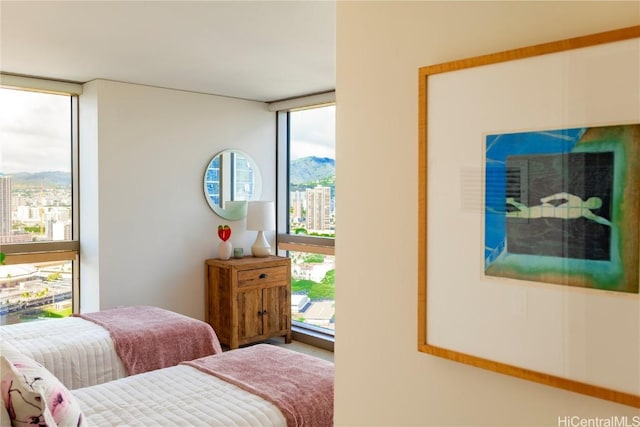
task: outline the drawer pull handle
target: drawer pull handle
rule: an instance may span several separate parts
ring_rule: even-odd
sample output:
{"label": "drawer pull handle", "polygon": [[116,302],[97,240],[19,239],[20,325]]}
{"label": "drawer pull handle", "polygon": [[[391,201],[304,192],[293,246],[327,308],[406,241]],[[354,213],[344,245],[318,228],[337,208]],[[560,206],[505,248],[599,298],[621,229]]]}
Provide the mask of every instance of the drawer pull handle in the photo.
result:
{"label": "drawer pull handle", "polygon": [[261,279],[265,279],[269,276],[268,275],[267,273],[263,273],[259,275],[259,278]]}
{"label": "drawer pull handle", "polygon": [[267,314],[267,310],[262,310],[257,312],[258,316],[262,316],[266,314]]}

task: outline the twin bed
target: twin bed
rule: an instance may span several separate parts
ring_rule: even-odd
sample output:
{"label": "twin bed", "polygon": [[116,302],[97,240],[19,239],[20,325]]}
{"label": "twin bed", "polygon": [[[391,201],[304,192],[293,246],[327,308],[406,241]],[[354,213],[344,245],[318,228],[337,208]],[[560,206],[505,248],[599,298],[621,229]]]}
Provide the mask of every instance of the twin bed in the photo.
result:
{"label": "twin bed", "polygon": [[10,346],[44,366],[68,388],[72,389],[94,385],[121,378],[126,376],[175,365],[181,362],[223,352],[217,337],[210,324],[173,312],[152,306],[131,306],[57,319],[49,319],[0,327],[0,339],[4,346]]}
{"label": "twin bed", "polygon": [[[12,425],[43,424],[51,426],[84,425],[113,426],[331,426],[333,416],[333,363],[271,345],[261,344],[223,353],[212,329],[208,324],[154,307],[136,307],[96,313],[97,318],[75,317],[0,327],[0,337],[2,350],[0,384],[3,401],[2,410],[8,409],[2,420],[11,419]],[[66,333],[54,332],[50,338],[45,334],[60,327],[64,319]],[[84,332],[77,336],[67,326]],[[185,329],[174,327],[184,322]],[[210,353],[192,357],[199,352]]]}

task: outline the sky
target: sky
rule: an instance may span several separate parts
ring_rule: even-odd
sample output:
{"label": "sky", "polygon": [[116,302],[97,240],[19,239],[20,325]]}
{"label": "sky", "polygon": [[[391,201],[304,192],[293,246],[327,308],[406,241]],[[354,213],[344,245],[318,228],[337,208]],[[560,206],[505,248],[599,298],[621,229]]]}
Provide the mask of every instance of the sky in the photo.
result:
{"label": "sky", "polygon": [[71,117],[69,96],[49,94],[8,89],[0,89],[0,173],[9,174],[22,172],[60,171],[71,172],[70,152],[71,134],[70,117]]}
{"label": "sky", "polygon": [[290,128],[290,159],[293,160],[303,157],[313,156],[320,157],[326,157],[335,159],[335,105],[325,107],[309,109],[297,111],[291,113]]}
{"label": "sky", "polygon": [[[22,172],[62,171],[67,172],[71,171],[70,154],[70,102],[68,96],[7,89],[0,89],[0,173],[8,174]],[[335,158],[335,105],[325,107],[309,109],[292,112],[290,132],[291,142],[290,152],[291,160],[310,156]]]}

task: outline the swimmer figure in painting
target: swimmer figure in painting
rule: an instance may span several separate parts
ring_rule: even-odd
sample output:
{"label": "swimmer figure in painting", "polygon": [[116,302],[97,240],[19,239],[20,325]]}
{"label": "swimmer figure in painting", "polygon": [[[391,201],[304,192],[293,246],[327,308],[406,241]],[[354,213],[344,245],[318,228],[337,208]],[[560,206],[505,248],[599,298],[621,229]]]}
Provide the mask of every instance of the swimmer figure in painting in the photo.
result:
{"label": "swimmer figure in painting", "polygon": [[[582,217],[610,227],[612,225],[610,221],[593,213],[590,209],[599,209],[602,205],[602,199],[598,197],[591,197],[584,201],[579,197],[566,192],[560,192],[540,199],[541,204],[534,206],[527,206],[517,201],[511,196],[506,199],[507,204],[518,208],[518,210],[505,213],[507,217],[522,218],[538,218],[547,217],[565,219],[573,219]],[[562,200],[563,203],[556,205],[548,203],[555,200]]]}

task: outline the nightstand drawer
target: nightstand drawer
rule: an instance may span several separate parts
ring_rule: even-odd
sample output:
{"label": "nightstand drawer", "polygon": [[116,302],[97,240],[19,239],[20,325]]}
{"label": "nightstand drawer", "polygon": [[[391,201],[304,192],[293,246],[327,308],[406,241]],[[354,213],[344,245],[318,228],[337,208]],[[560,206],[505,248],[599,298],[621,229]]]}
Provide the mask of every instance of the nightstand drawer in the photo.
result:
{"label": "nightstand drawer", "polygon": [[238,287],[261,285],[277,282],[281,283],[286,281],[288,274],[287,267],[271,267],[269,268],[264,268],[252,270],[238,271]]}

